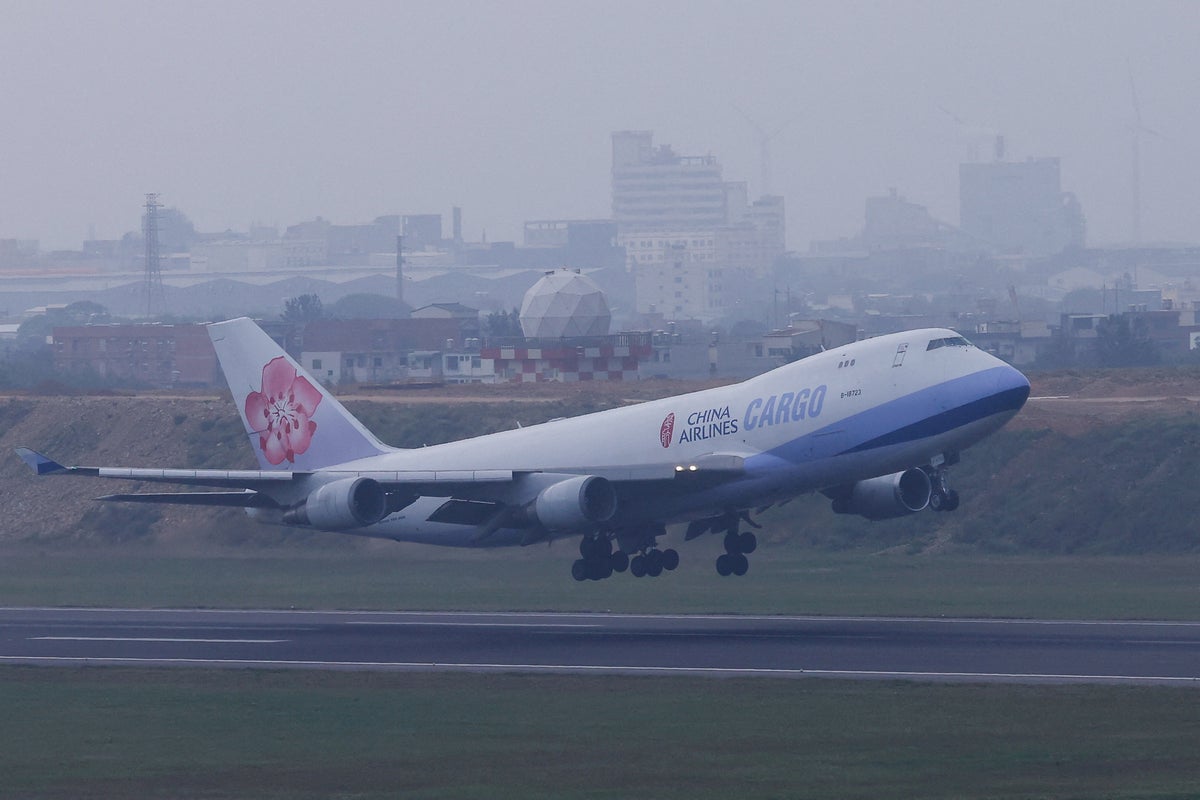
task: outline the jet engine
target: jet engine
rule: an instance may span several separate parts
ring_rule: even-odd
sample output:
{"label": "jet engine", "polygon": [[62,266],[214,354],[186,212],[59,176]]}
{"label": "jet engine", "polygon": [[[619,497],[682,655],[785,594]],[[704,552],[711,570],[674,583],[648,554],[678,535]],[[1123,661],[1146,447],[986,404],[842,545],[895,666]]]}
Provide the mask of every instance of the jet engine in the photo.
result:
{"label": "jet engine", "polygon": [[611,519],[615,514],[617,503],[615,492],[609,480],[596,476],[578,476],[555,483],[540,492],[533,504],[533,513],[539,523],[546,528],[554,531],[582,529]]}
{"label": "jet engine", "polygon": [[286,510],[281,518],[285,524],[307,526],[328,531],[336,531],[362,527],[374,524],[383,519],[387,512],[387,498],[383,487],[373,479],[359,477],[341,479],[318,487],[302,502]]}
{"label": "jet engine", "polygon": [[872,520],[890,519],[921,511],[928,506],[932,491],[931,481],[927,473],[920,469],[915,468],[858,482],[833,495],[833,512],[860,515]]}

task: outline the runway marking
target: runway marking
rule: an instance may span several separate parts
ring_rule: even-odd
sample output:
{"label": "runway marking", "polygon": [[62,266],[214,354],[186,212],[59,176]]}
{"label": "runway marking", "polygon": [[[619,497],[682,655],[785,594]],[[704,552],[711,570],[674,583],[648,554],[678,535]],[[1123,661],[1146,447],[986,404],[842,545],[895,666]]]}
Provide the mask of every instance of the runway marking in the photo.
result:
{"label": "runway marking", "polygon": [[73,657],[0,656],[0,662],[37,664],[60,662],[82,664],[166,664],[200,666],[343,668],[376,669],[601,674],[657,674],[800,677],[827,677],[932,680],[1142,683],[1200,684],[1200,677],[1072,674],[849,670],[783,668],[694,667],[629,665],[567,665],[468,663],[327,661],[247,659]]}
{"label": "runway marking", "polygon": [[99,637],[77,636],[41,636],[39,637],[29,637],[27,641],[61,641],[84,642],[132,642],[155,643],[210,643],[271,644],[288,642],[286,639],[229,639],[207,638],[178,638],[156,637]]}
{"label": "runway marking", "polygon": [[497,623],[481,622],[452,622],[422,621],[380,621],[352,620],[345,623],[349,625],[383,627],[451,627],[534,628],[570,628],[575,629],[604,627],[598,623],[515,623],[501,622]]}

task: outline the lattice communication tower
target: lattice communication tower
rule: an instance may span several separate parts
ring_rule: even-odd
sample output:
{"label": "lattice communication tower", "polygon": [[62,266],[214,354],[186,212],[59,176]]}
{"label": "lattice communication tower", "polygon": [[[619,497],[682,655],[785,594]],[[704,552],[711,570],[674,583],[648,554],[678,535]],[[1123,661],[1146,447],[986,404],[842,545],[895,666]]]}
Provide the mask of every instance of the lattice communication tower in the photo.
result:
{"label": "lattice communication tower", "polygon": [[166,298],[162,280],[159,238],[159,219],[158,212],[161,207],[158,193],[146,193],[144,225],[145,255],[145,268],[144,285],[146,297],[146,316],[153,317],[161,308]]}

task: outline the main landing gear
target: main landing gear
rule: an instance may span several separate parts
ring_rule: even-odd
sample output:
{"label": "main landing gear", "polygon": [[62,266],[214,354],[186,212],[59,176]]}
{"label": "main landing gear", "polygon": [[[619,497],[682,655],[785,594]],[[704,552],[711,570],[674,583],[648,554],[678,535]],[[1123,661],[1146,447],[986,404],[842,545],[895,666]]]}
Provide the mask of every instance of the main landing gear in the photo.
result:
{"label": "main landing gear", "polygon": [[615,572],[623,572],[629,567],[629,557],[622,552],[613,552],[611,539],[607,535],[591,536],[584,535],[579,546],[581,558],[575,561],[572,566],[572,576],[578,581],[607,579]]}
{"label": "main landing gear", "polygon": [[757,547],[757,538],[753,532],[747,531],[739,533],[735,530],[726,533],[724,540],[725,553],[716,558],[716,570],[719,575],[724,576],[734,575],[739,576],[745,575],[749,566],[747,555],[754,552]]}
{"label": "main landing gear", "polygon": [[572,575],[577,581],[606,579],[617,573],[628,571],[635,577],[657,577],[665,571],[671,571],[677,568],[680,561],[679,554],[674,549],[658,550],[652,537],[647,538],[632,558],[623,550],[613,550],[613,541],[606,533],[596,535],[585,535],[580,542],[580,558],[572,564]]}
{"label": "main landing gear", "polygon": [[640,554],[634,556],[630,562],[629,569],[632,575],[639,578],[644,576],[657,577],[665,570],[672,571],[679,566],[679,555],[673,548],[661,551],[655,548],[651,548]]}
{"label": "main landing gear", "polygon": [[948,470],[939,467],[928,470],[931,483],[931,492],[928,506],[934,511],[955,511],[959,506],[960,502],[959,493],[948,486]]}

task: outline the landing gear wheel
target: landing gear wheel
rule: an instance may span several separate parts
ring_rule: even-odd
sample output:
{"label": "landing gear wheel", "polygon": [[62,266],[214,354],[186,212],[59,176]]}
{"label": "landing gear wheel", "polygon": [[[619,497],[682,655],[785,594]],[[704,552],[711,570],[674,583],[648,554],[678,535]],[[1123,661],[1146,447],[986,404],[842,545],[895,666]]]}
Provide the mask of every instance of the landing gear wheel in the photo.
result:
{"label": "landing gear wheel", "polygon": [[662,573],[664,565],[663,554],[657,550],[650,550],[646,555],[646,573],[652,577],[658,577]]}
{"label": "landing gear wheel", "polygon": [[604,580],[612,576],[614,571],[624,571],[628,565],[628,558],[622,553],[617,554],[624,557],[624,561],[614,556],[612,539],[605,532],[594,535],[586,535],[581,538],[579,545],[580,559],[572,564],[572,576],[577,580]]}
{"label": "landing gear wheel", "polygon": [[595,537],[589,536],[585,536],[580,540],[579,550],[581,557],[586,560],[601,560],[606,558],[612,553],[612,541],[605,536]]}
{"label": "landing gear wheel", "polygon": [[647,572],[646,558],[641,555],[637,555],[630,561],[629,570],[632,575],[637,578],[643,577]]}
{"label": "landing gear wheel", "polygon": [[932,488],[932,492],[929,499],[929,508],[934,511],[947,512],[956,510],[959,506],[959,495],[956,490],[949,488],[948,479],[948,470],[944,468],[938,468],[929,471]]}
{"label": "landing gear wheel", "polygon": [[629,568],[630,562],[629,555],[622,551],[616,551],[610,557],[610,564],[613,571],[619,573],[623,573]]}
{"label": "landing gear wheel", "polygon": [[731,528],[725,535],[723,542],[726,553],[717,559],[717,570],[720,575],[725,576],[732,574],[737,575],[744,575],[748,569],[749,564],[746,554],[753,553],[757,548],[758,541],[756,535],[750,531],[738,532],[735,528]]}
{"label": "landing gear wheel", "polygon": [[662,552],[663,568],[669,571],[673,571],[678,567],[680,559],[676,550],[672,549],[668,549]]}
{"label": "landing gear wheel", "polygon": [[587,577],[592,580],[603,580],[611,577],[613,571],[611,566],[607,560],[585,560]]}

